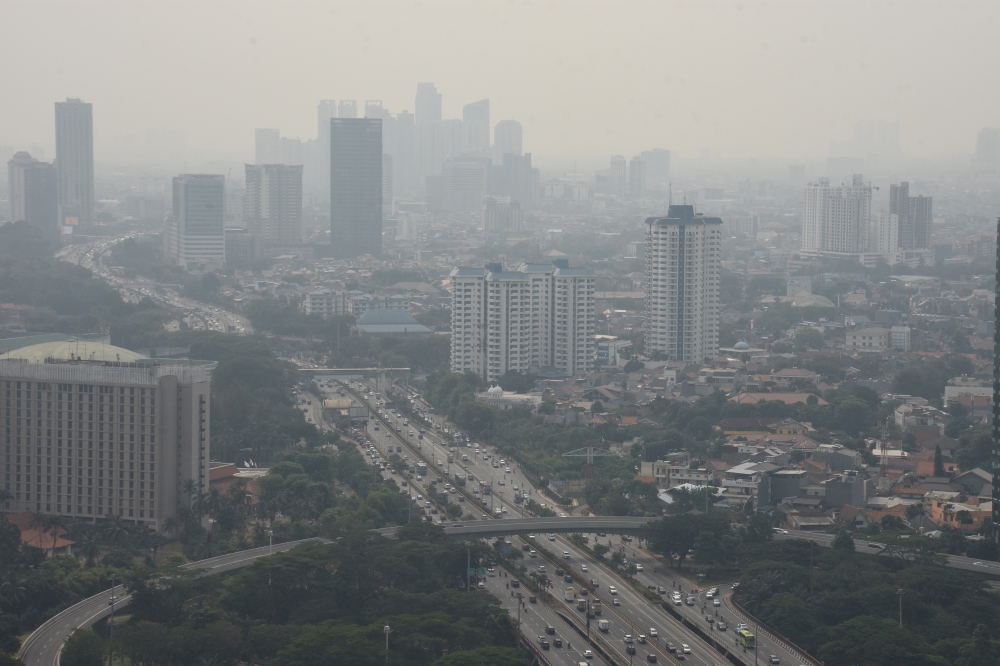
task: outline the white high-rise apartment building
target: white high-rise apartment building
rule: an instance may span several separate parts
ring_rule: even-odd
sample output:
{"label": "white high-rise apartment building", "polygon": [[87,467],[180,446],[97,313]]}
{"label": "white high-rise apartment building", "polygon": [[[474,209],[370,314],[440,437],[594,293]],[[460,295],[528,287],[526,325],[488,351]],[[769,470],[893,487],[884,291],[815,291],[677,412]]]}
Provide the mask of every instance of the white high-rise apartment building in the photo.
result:
{"label": "white high-rise apartment building", "polygon": [[867,251],[872,195],[871,185],[864,185],[861,174],[854,174],[851,185],[831,187],[828,178],[820,179],[819,183],[806,186],[804,192],[802,235],[802,251],[809,252],[859,253]]}
{"label": "white high-rise apartment building", "polygon": [[662,351],[669,360],[700,362],[714,357],[718,350],[719,291],[721,265],[721,246],[723,223],[721,219],[696,215],[691,205],[670,205],[667,217],[647,219],[645,254],[646,295],[645,300],[646,323],[645,352]]}
{"label": "white high-rise apartment building", "polygon": [[550,265],[524,264],[515,271],[504,271],[498,263],[484,268],[457,268],[452,271],[452,335],[451,368],[454,373],[473,372],[491,382],[511,370],[524,372],[547,367],[568,377],[593,372],[595,355],[594,326],[594,273],[588,269],[570,269],[565,261]]}

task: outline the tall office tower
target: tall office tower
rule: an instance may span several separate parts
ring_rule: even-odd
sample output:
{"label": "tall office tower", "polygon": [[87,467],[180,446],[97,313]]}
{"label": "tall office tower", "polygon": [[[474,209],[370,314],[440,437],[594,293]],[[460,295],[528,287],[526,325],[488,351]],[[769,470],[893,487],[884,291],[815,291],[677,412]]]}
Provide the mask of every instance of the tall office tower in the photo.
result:
{"label": "tall office tower", "polygon": [[488,196],[483,200],[482,211],[482,222],[485,234],[505,237],[512,233],[520,233],[523,229],[523,218],[519,202],[513,200],[509,197],[500,197]]}
{"label": "tall office tower", "polygon": [[487,192],[490,165],[487,158],[459,157],[447,160],[443,165],[441,180],[441,201],[438,207],[442,212],[457,214],[480,213]]}
{"label": "tall office tower", "polygon": [[646,187],[646,172],[645,163],[638,154],[630,160],[629,165],[628,180],[629,184],[628,189],[629,194],[633,196],[641,196],[645,193]]}
{"label": "tall office tower", "polygon": [[653,149],[644,151],[639,154],[645,166],[646,188],[661,191],[667,191],[669,187],[670,177],[670,151],[663,149]]}
{"label": "tall office tower", "polygon": [[304,153],[303,144],[300,138],[281,137],[280,142],[280,159],[276,162],[267,162],[271,164],[304,165]]}
{"label": "tall office tower", "polygon": [[352,258],[365,254],[380,256],[382,249],[382,119],[331,119],[331,242],[335,257]]}
{"label": "tall office tower", "polygon": [[[1000,381],[1000,308],[995,308],[994,365],[993,371],[994,377],[993,406],[993,433],[991,471],[994,478],[1000,478],[1000,390],[996,390],[997,385]],[[1000,544],[1000,484],[994,483],[992,489],[992,537],[995,543]],[[996,266],[1000,275],[1000,244],[998,244]],[[1000,238],[1000,217],[998,217],[997,224],[998,238]]]}
{"label": "tall office tower", "polygon": [[520,156],[510,153],[506,153],[500,166],[493,166],[490,172],[490,194],[509,197],[521,203],[523,210],[534,206],[539,185],[539,170],[531,167],[531,152]]}
{"label": "tall office tower", "polygon": [[385,120],[391,119],[391,114],[384,108],[381,100],[366,100],[365,105],[365,118],[379,118]]}
{"label": "tall office tower", "polygon": [[523,154],[522,137],[522,127],[519,122],[512,120],[506,120],[498,122],[494,130],[494,164],[503,164],[503,155],[508,154],[519,156]]}
{"label": "tall office tower", "polygon": [[267,245],[292,244],[301,243],[303,238],[302,192],[303,188],[303,166],[279,164],[255,165],[246,164],[245,171],[244,220],[248,232],[258,237]]}
{"label": "tall office tower", "polygon": [[489,99],[484,99],[465,105],[463,109],[464,141],[463,152],[469,153],[484,154],[490,147],[490,122]]}
{"label": "tall office tower", "polygon": [[1000,169],[1000,128],[982,128],[978,134],[974,157],[974,165],[977,169],[989,171]]}
{"label": "tall office tower", "polygon": [[695,215],[692,205],[669,205],[667,217],[646,219],[645,264],[646,288],[645,304],[646,322],[646,353],[662,351],[669,360],[700,362],[714,357],[718,350],[719,306],[719,289],[721,269],[721,244],[723,221],[718,218]]}
{"label": "tall office tower", "polygon": [[354,119],[358,117],[357,104],[356,100],[340,100],[338,107],[338,112],[337,117],[340,118]]}
{"label": "tall office tower", "polygon": [[59,212],[59,224],[66,226],[90,226],[94,219],[94,172],[92,104],[68,98],[64,103],[55,103],[56,162]]}
{"label": "tall office tower", "polygon": [[330,158],[329,154],[330,140],[330,118],[337,118],[337,105],[335,100],[321,100],[318,105],[317,112],[318,129],[316,149],[313,154],[310,182],[321,192],[325,191],[329,183],[329,172]]}
{"label": "tall office tower", "polygon": [[612,155],[610,162],[609,182],[612,194],[621,197],[627,192],[628,179],[627,174],[627,164],[625,158],[620,155]]}
{"label": "tall office tower", "polygon": [[866,251],[871,209],[872,189],[870,185],[864,185],[861,174],[854,174],[851,185],[831,186],[828,178],[822,178],[818,183],[805,186],[802,228],[802,250],[816,252],[857,253]]}
{"label": "tall office tower", "polygon": [[394,192],[400,195],[413,194],[417,191],[417,185],[418,179],[415,148],[415,119],[414,115],[405,110],[396,114],[393,124],[394,129],[393,150],[393,165],[394,173],[393,182]]}
{"label": "tall office tower", "polygon": [[383,218],[390,216],[394,213],[393,186],[393,157],[387,153],[383,153],[382,158],[382,210]]}
{"label": "tall office tower", "polygon": [[910,197],[908,191],[908,181],[897,184],[890,185],[890,213],[898,216],[899,222],[899,241],[898,245],[900,250],[926,249],[930,247],[930,235],[932,220],[932,197]]}
{"label": "tall office tower", "polygon": [[575,376],[592,372],[595,360],[594,335],[594,272],[588,269],[570,269],[562,259],[554,265],[522,265],[517,271],[504,271],[500,264],[491,264],[484,268],[456,268],[451,272],[452,288],[452,325],[451,372],[473,372],[491,382],[511,370],[526,372],[532,369],[546,368],[567,376]]}
{"label": "tall office tower", "polygon": [[[92,342],[74,341],[39,344],[0,354],[0,417],[9,424],[1,442],[7,461],[3,488],[12,495],[3,508],[10,511],[32,511],[81,519],[115,515],[160,530],[188,501],[183,488],[191,480],[197,492],[208,492],[210,451],[210,365],[164,365],[126,349]],[[48,466],[45,477],[30,472],[49,458],[57,460],[58,466]]]}
{"label": "tall office tower", "polygon": [[415,99],[415,115],[417,124],[434,123],[442,120],[442,95],[437,90],[434,84],[430,82],[423,82],[417,84],[417,91]]}
{"label": "tall office tower", "polygon": [[276,129],[259,128],[255,130],[255,163],[260,165],[265,164],[278,164],[283,163],[282,156],[282,145],[280,131]]}
{"label": "tall office tower", "polygon": [[197,268],[212,270],[225,268],[224,212],[226,195],[225,188],[225,177],[221,175],[183,174],[173,178],[172,214],[166,221],[163,237],[165,255],[173,262],[189,270]]}
{"label": "tall office tower", "polygon": [[46,236],[51,238],[58,234],[58,204],[57,171],[55,165],[38,161],[26,152],[22,151],[17,153],[8,162],[8,194],[10,205],[10,221],[25,221],[38,227]]}

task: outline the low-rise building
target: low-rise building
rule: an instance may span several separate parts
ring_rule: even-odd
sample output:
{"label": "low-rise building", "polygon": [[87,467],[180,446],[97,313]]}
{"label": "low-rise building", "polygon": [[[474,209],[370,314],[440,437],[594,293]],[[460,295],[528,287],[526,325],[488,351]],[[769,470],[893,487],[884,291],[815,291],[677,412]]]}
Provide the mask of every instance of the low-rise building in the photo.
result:
{"label": "low-rise building", "polygon": [[845,334],[845,349],[852,350],[875,352],[883,351],[890,348],[891,344],[891,330],[887,328],[875,327],[852,330],[848,330]]}
{"label": "low-rise building", "polygon": [[542,395],[533,393],[529,394],[525,394],[508,391],[504,391],[499,385],[490,387],[487,391],[476,394],[476,401],[501,410],[507,410],[519,407],[526,407],[533,411],[542,403]]}
{"label": "low-rise building", "polygon": [[323,288],[307,293],[303,302],[303,311],[308,315],[318,315],[324,318],[349,314],[349,303],[346,291],[333,291]]}
{"label": "low-rise building", "polygon": [[715,480],[714,471],[709,467],[691,468],[689,455],[685,452],[667,455],[667,460],[659,460],[651,462],[643,461],[640,466],[640,476],[653,478],[656,486],[660,488],[670,489],[685,484],[696,486],[705,486],[712,485]]}
{"label": "low-rise building", "polygon": [[723,490],[722,495],[730,506],[739,507],[743,506],[749,502],[753,503],[754,509],[770,503],[770,477],[773,472],[778,469],[777,465],[764,462],[746,462],[730,468],[726,471],[721,483]]}

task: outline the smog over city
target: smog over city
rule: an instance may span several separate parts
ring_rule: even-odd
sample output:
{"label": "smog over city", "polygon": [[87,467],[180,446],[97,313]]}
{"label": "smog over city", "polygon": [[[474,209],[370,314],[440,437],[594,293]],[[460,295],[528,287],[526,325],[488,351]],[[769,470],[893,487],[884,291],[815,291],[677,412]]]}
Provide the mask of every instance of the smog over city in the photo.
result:
{"label": "smog over city", "polygon": [[989,2],[724,1],[98,2],[0,0],[2,83],[0,120],[0,418],[0,666],[606,666],[639,663],[901,666],[1000,666],[1000,486],[997,490],[1000,345],[996,304],[1000,205],[1000,4]]}

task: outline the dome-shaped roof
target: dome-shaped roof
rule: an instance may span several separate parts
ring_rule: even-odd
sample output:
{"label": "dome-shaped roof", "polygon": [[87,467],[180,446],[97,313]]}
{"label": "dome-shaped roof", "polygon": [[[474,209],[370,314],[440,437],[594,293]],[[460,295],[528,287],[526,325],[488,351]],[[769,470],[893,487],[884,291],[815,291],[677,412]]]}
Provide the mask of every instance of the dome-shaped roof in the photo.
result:
{"label": "dome-shaped roof", "polygon": [[92,341],[71,341],[43,343],[12,350],[0,355],[0,360],[9,360],[16,359],[42,363],[49,359],[68,361],[134,362],[145,357],[135,352],[119,347]]}
{"label": "dome-shaped roof", "polygon": [[743,350],[749,350],[750,348],[749,344],[743,341],[739,341],[734,345],[734,349]]}
{"label": "dome-shaped roof", "polygon": [[502,397],[503,393],[503,390],[499,385],[489,388],[487,392],[489,396],[493,396]]}

